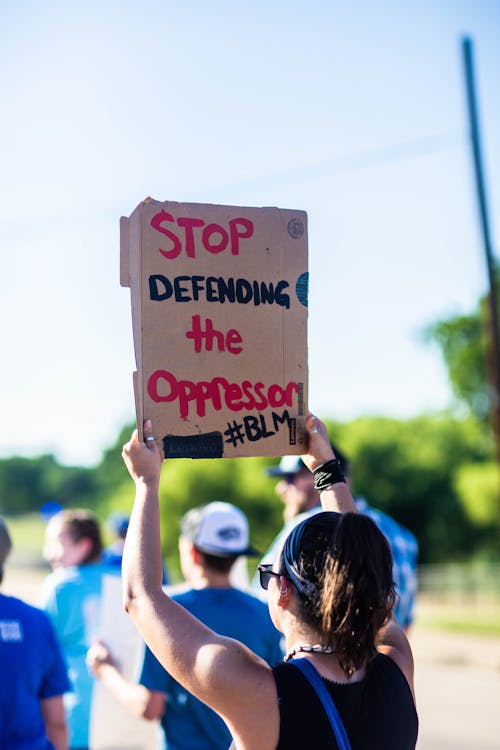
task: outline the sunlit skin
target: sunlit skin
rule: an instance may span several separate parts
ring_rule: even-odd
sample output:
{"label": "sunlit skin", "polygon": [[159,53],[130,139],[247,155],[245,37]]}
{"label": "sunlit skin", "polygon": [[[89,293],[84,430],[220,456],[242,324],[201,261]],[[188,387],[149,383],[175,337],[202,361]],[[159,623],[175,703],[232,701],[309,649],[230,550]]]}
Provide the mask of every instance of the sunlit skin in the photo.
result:
{"label": "sunlit skin", "polygon": [[78,565],[87,557],[92,542],[87,538],[83,538],[77,541],[72,538],[62,520],[56,515],[49,522],[46,529],[44,549],[43,552],[44,559],[47,560],[53,569]]}
{"label": "sunlit skin", "polygon": [[319,495],[314,486],[314,479],[312,475],[305,466],[304,470],[283,478],[277,484],[275,490],[278,495],[284,504],[284,520],[288,521],[303,512],[310,509],[319,504]]}

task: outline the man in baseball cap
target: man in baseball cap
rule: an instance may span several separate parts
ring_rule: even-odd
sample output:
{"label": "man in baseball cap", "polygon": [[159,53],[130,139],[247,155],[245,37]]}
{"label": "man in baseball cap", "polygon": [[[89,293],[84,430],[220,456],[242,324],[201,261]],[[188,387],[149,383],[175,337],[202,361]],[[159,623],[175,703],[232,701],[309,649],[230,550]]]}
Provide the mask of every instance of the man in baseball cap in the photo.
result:
{"label": "man in baseball cap", "polygon": [[232,560],[240,555],[251,556],[258,556],[259,552],[249,545],[249,532],[247,518],[240,509],[230,503],[219,501],[215,501],[204,506],[190,510],[183,518],[181,525],[181,534],[186,540],[190,541],[197,550],[203,554],[220,558],[228,558]]}
{"label": "man in baseball cap", "polygon": [[[363,497],[354,497],[358,512],[370,517],[386,537],[390,545],[393,559],[393,574],[397,595],[397,599],[394,614],[400,625],[408,631],[413,622],[414,617],[417,589],[417,574],[418,542],[413,533],[392,517],[369,505]],[[275,490],[284,503],[284,525],[263,557],[261,563],[272,563],[277,559],[286,538],[293,528],[306,518],[321,511],[319,492],[315,489],[313,476],[304,465],[300,456],[283,456],[278,465],[268,468],[266,473],[279,479]],[[341,470],[347,481],[350,481],[350,461],[332,441],[332,448]],[[264,601],[267,593],[261,589],[258,571],[252,581],[251,590]]]}
{"label": "man in baseball cap", "polygon": [[[266,471],[267,475],[278,479],[275,489],[276,493],[284,504],[283,513],[284,523],[281,529],[260,561],[263,564],[274,563],[278,557],[285,540],[294,527],[307,518],[321,511],[319,493],[315,490],[313,476],[302,460],[300,456],[283,456],[278,465],[270,467]],[[263,601],[267,601],[267,593],[260,585],[259,573],[257,569],[251,583],[251,591]],[[334,454],[337,455],[336,448]]]}
{"label": "man in baseball cap", "polygon": [[[227,502],[216,501],[191,509],[182,517],[179,544],[181,569],[189,587],[180,593],[175,593],[172,598],[218,633],[240,640],[271,665],[281,660],[283,655],[280,635],[271,622],[267,606],[253,596],[231,585],[230,575],[235,562],[242,556],[255,556],[259,554],[250,544],[247,518],[239,508]],[[160,719],[168,746],[197,750],[201,747],[226,750],[232,739],[223,721],[209,708],[191,695],[168,674],[147,648],[145,653],[139,685],[128,682],[120,674],[104,644],[98,644],[89,650],[88,662],[92,671],[116,696],[121,699],[139,715],[149,719]]]}

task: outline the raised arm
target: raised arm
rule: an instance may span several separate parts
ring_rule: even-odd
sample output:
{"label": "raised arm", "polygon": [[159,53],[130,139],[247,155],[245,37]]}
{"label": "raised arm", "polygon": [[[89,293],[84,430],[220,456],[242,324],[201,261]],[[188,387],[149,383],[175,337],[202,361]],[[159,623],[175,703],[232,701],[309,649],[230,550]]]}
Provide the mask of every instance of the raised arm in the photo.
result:
{"label": "raised arm", "polygon": [[[308,453],[302,456],[304,463],[313,473],[321,467],[327,468],[326,464],[336,458],[328,436],[326,428],[323,422],[310,413],[307,417],[305,423],[309,438]],[[325,511],[334,511],[342,513],[357,511],[348,483],[344,481],[336,481],[320,492],[321,507]],[[325,484],[329,483],[327,478]]]}
{"label": "raised arm", "polygon": [[[189,691],[224,717],[235,737],[250,737],[258,731],[259,716],[266,712],[276,712],[274,725],[277,733],[279,722],[275,685],[271,670],[266,663],[239,642],[216,634],[164,593],[161,584],[161,559],[158,491],[162,459],[158,447],[152,438],[151,422],[144,423],[144,442],[139,440],[138,432],[134,431],[130,442],[123,449],[124,460],[135,484],[136,494],[125,543],[122,565],[125,607],[148,646],[168,672]],[[265,737],[259,746],[266,747]]]}
{"label": "raised arm", "polygon": [[[409,643],[403,630],[395,620],[391,619],[379,632],[377,639],[377,648],[395,661],[407,679],[411,690],[414,695],[413,676],[413,658]],[[308,454],[302,456],[304,462],[312,472],[335,458],[334,453],[328,437],[325,425],[315,416],[310,413],[306,419],[306,427],[309,437]],[[357,511],[349,486],[346,482],[336,482],[320,493],[321,504],[324,511],[353,512]]]}

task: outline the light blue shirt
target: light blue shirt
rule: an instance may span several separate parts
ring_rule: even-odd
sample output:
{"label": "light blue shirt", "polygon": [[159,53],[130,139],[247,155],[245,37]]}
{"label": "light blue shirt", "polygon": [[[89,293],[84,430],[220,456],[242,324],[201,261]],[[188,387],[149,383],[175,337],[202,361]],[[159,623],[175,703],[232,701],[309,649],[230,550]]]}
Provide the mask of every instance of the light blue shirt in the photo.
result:
{"label": "light blue shirt", "polygon": [[393,560],[393,576],[397,597],[394,613],[395,618],[402,627],[409,627],[414,621],[416,597],[418,586],[417,573],[418,543],[414,534],[391,517],[379,510],[369,506],[364,498],[356,498],[355,501],[359,512],[371,518],[389,542]]}
{"label": "light blue shirt", "polygon": [[92,642],[93,638],[99,634],[101,592],[102,578],[104,574],[119,574],[119,570],[96,563],[60,568],[47,577],[43,583],[40,596],[40,607],[46,611],[54,627],[68,667],[68,675],[73,690],[64,697],[69,734],[69,748],[88,748],[88,741],[91,700],[94,679],[86,666],[86,653]]}

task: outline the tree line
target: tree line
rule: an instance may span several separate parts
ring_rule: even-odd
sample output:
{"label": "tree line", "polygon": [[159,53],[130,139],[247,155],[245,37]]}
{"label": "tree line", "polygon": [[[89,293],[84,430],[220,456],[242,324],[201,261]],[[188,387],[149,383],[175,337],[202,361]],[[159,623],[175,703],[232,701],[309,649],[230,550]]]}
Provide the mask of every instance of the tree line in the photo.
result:
{"label": "tree line", "polygon": [[[484,301],[480,301],[475,312],[435,323],[426,330],[426,337],[438,345],[446,365],[458,408],[405,420],[382,417],[363,417],[344,423],[326,420],[331,438],[350,459],[353,494],[364,497],[370,504],[391,515],[412,530],[420,542],[420,563],[481,560],[500,561],[500,479],[487,417],[488,387],[485,372]],[[275,481],[266,475],[265,469],[279,459],[265,458],[211,460],[167,459],[163,470],[160,491],[162,534],[169,564],[174,571],[177,567],[176,544],[179,518],[191,507],[217,499],[233,502],[247,513],[251,526],[253,544],[264,551],[282,523],[282,506],[274,491]],[[38,513],[46,502],[57,501],[64,507],[89,507],[103,520],[114,510],[130,511],[133,499],[133,487],[121,458],[121,447],[130,435],[133,425],[126,425],[95,467],[62,466],[52,454],[29,458],[16,457],[0,459],[0,514]]]}
{"label": "tree line", "polygon": [[[444,412],[403,420],[381,417],[364,417],[345,423],[327,421],[330,437],[349,458],[352,469],[352,488],[355,495],[363,496],[370,504],[393,516],[416,534],[420,545],[420,563],[478,559],[500,560],[498,537],[498,474],[492,458],[491,440],[481,424],[471,416],[460,418]],[[278,460],[270,458],[243,458],[237,459],[203,460],[178,459],[165,461],[160,489],[162,533],[170,565],[176,569],[178,520],[190,507],[217,499],[227,500],[241,507],[249,517],[254,545],[264,551],[282,523],[282,505],[275,493],[275,480],[266,475],[265,469]],[[64,507],[89,507],[104,521],[113,510],[130,511],[133,499],[133,485],[121,460],[121,447],[130,435],[133,425],[127,425],[96,467],[64,467],[51,455],[29,458],[14,457],[0,460],[0,507],[3,514],[38,513],[46,502],[57,500]]]}

